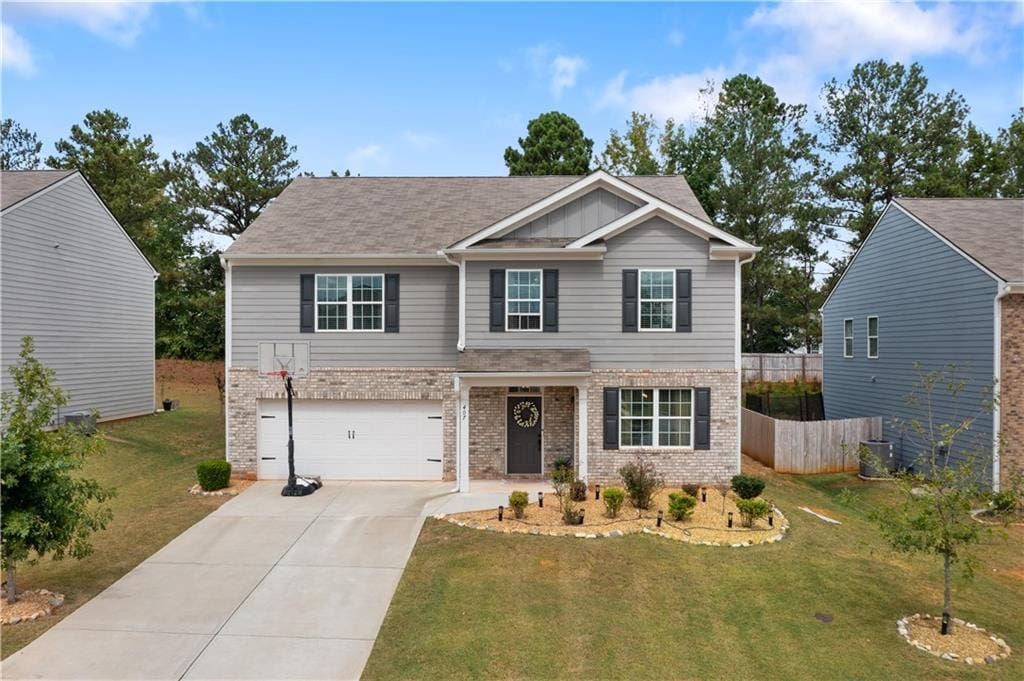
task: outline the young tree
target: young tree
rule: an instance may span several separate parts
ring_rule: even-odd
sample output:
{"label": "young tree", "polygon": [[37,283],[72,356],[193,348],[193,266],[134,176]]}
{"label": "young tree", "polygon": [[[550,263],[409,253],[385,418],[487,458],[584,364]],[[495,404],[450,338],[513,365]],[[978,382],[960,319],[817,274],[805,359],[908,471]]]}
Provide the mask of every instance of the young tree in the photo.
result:
{"label": "young tree", "polygon": [[617,175],[655,175],[662,172],[663,165],[658,153],[661,133],[657,123],[652,115],[632,112],[625,133],[621,134],[615,129],[610,130],[609,139],[598,161],[598,165],[610,173]]}
{"label": "young tree", "polygon": [[563,112],[551,111],[540,115],[527,124],[527,137],[518,139],[519,149],[508,147],[503,155],[511,176],[534,175],[582,175],[589,172],[594,141],[586,137],[577,121]]}
{"label": "young tree", "polygon": [[35,359],[32,339],[26,336],[22,341],[19,363],[11,366],[10,371],[15,389],[13,393],[4,392],[0,401],[0,423],[4,423],[0,448],[0,469],[3,513],[0,519],[2,566],[6,573],[8,603],[17,599],[15,569],[18,564],[48,556],[59,560],[69,555],[79,560],[91,552],[90,535],[105,527],[111,516],[110,510],[101,504],[111,496],[96,481],[82,478],[78,473],[87,456],[99,451],[101,438],[84,436],[75,426],[66,425],[49,431],[59,408],[67,404],[67,395],[56,385],[54,372]]}
{"label": "young tree", "polygon": [[11,118],[5,118],[0,125],[0,170],[32,170],[40,167],[40,153],[43,146],[35,133],[25,128]]}
{"label": "young tree", "polygon": [[1005,175],[1000,191],[1001,196],[1024,198],[1024,107],[1021,107],[1013,117],[1008,127],[1000,131],[996,141],[1001,156],[1002,156]]}
{"label": "young tree", "polygon": [[300,164],[293,158],[296,148],[289,144],[285,136],[276,134],[272,128],[261,126],[246,113],[231,118],[227,124],[219,123],[213,132],[186,154],[175,154],[174,195],[192,209],[194,214],[205,221],[204,229],[209,232],[236,238],[252,223],[267,204],[280,193],[291,180]]}
{"label": "young tree", "polygon": [[[940,557],[943,563],[943,634],[950,633],[949,624],[952,617],[952,581],[954,567],[959,567],[965,579],[972,576],[977,561],[971,550],[985,538],[990,529],[971,518],[971,510],[987,495],[979,473],[980,464],[989,460],[983,453],[984,444],[970,442],[970,429],[978,417],[992,409],[991,399],[983,394],[976,407],[962,408],[959,403],[979,393],[953,366],[940,370],[924,371],[918,367],[919,379],[914,391],[907,399],[908,405],[919,415],[896,423],[904,431],[904,439],[919,451],[913,466],[895,475],[895,484],[901,501],[897,505],[880,507],[871,514],[886,540],[898,552],[931,554]],[[949,421],[941,420],[940,413],[955,414]]]}

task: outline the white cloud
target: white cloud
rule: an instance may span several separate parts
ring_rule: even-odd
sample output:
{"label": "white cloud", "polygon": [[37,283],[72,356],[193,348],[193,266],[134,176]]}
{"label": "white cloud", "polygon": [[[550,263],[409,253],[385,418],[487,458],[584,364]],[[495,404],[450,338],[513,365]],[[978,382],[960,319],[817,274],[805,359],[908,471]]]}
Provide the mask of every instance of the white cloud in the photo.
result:
{"label": "white cloud", "polygon": [[559,54],[555,56],[550,65],[551,75],[551,90],[554,97],[559,98],[564,90],[575,86],[578,73],[586,68],[586,62],[582,57]]}
{"label": "white cloud", "polygon": [[668,33],[667,40],[668,44],[673,47],[678,47],[682,46],[685,40],[685,35],[681,29],[673,29]]}
{"label": "white cloud", "polygon": [[438,145],[441,141],[439,136],[429,133],[410,130],[404,130],[401,135],[403,139],[411,146],[421,151],[429,149]]}
{"label": "white cloud", "polygon": [[357,148],[347,154],[346,159],[349,165],[356,167],[356,171],[361,171],[361,167],[370,166],[382,167],[387,165],[390,159],[390,156],[385,148],[379,144],[371,143]]}
{"label": "white cloud", "polygon": [[36,67],[30,45],[14,29],[5,23],[2,27],[2,53],[0,60],[3,70],[10,70],[23,76],[30,77],[36,73]]}
{"label": "white cloud", "polygon": [[652,114],[659,119],[673,118],[681,123],[702,117],[706,105],[713,105],[713,92],[710,96],[702,91],[707,89],[709,82],[715,85],[720,84],[726,75],[724,68],[718,67],[695,73],[687,73],[656,77],[648,81],[626,87],[627,73],[621,72],[605,84],[602,94],[598,101],[598,108],[620,108]]}
{"label": "white cloud", "polygon": [[132,2],[122,0],[106,2],[50,2],[16,3],[4,6],[7,15],[17,17],[28,16],[72,23],[97,36],[125,47],[133,45],[141,33],[151,13],[152,4],[147,2]]}

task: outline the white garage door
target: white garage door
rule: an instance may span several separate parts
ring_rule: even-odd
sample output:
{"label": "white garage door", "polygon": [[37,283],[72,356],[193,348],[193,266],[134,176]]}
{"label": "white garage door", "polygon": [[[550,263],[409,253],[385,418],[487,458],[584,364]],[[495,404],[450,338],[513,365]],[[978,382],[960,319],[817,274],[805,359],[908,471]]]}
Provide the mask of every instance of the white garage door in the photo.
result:
{"label": "white garage door", "polygon": [[[326,479],[410,480],[440,480],[442,476],[442,406],[440,401],[354,401],[296,400],[293,405],[296,474],[318,475]],[[259,404],[259,434],[258,443],[259,475],[260,479],[286,479],[288,473],[287,450],[287,402],[262,400]]]}

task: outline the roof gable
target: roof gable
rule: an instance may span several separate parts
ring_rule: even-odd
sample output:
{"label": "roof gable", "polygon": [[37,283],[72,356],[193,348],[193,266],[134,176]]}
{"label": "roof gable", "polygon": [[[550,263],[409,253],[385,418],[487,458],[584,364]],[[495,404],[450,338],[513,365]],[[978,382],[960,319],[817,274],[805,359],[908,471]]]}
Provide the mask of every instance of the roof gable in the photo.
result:
{"label": "roof gable", "polygon": [[6,210],[24,201],[35,197],[38,193],[77,172],[73,170],[32,170],[30,171],[0,171],[0,210]]}

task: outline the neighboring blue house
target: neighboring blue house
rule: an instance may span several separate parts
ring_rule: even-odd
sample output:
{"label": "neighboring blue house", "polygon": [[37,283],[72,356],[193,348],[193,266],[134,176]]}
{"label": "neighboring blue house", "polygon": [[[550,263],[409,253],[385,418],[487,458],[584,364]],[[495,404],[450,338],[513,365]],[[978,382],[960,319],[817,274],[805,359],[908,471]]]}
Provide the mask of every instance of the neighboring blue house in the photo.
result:
{"label": "neighboring blue house", "polygon": [[[910,435],[893,423],[894,416],[903,420],[924,417],[923,407],[909,405],[906,400],[920,378],[915,363],[927,371],[956,364],[959,374],[970,379],[969,388],[955,401],[943,390],[937,390],[932,401],[937,422],[956,422],[994,390],[1002,403],[976,420],[959,452],[981,446],[996,465],[986,464],[985,474],[998,489],[1000,477],[1024,466],[1021,448],[1024,431],[1022,408],[1024,323],[1024,199],[896,199],[889,204],[822,307],[823,347],[823,385],[826,419],[882,415],[884,436],[892,441],[901,466],[911,466],[920,451]],[[1004,443],[1000,446],[993,434],[1002,431]]]}

